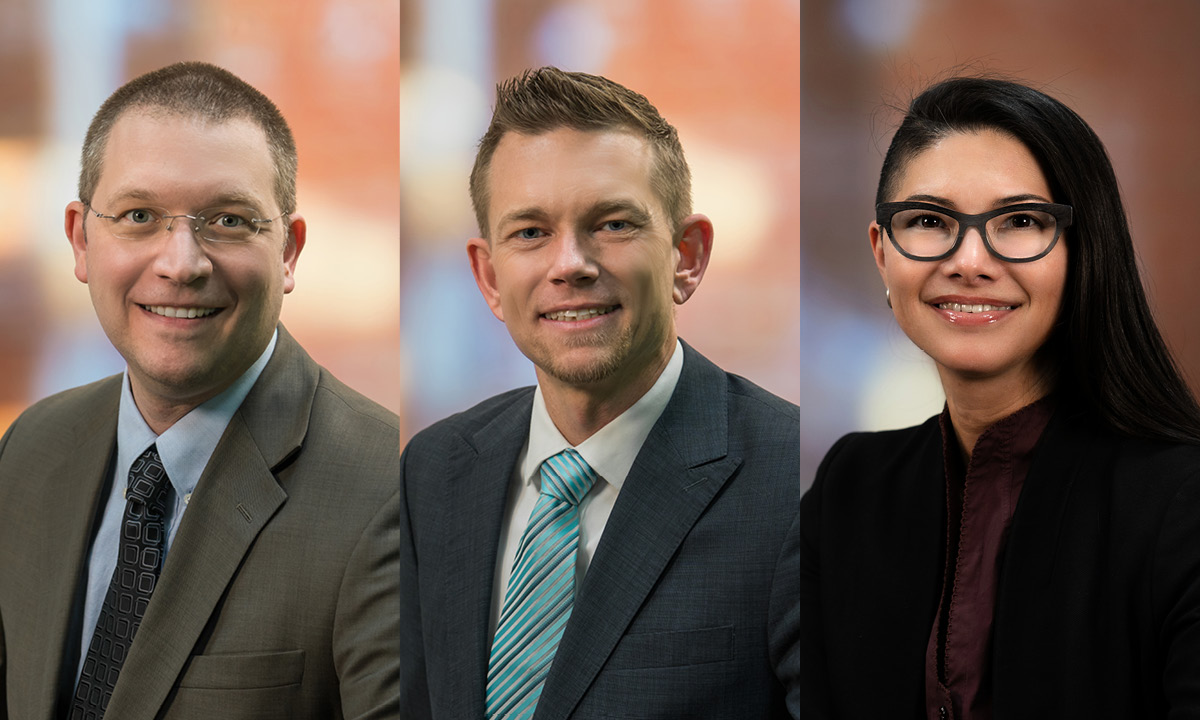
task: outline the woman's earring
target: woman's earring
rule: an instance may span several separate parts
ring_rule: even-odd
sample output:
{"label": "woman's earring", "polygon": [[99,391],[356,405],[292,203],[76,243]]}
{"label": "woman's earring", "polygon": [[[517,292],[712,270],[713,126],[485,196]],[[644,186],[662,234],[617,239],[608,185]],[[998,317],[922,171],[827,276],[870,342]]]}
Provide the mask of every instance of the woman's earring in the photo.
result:
{"label": "woman's earring", "polygon": [[890,298],[890,288],[885,288],[885,295],[887,306],[888,308],[892,308],[892,304]]}

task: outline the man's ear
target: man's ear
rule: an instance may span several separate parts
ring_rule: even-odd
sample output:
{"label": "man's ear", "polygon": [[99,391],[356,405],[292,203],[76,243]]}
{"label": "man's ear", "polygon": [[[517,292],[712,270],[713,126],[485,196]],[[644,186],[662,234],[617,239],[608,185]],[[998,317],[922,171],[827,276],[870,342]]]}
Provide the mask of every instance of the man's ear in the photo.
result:
{"label": "man's ear", "polygon": [[472,272],[479,290],[496,318],[503,322],[504,319],[499,290],[497,286],[494,266],[492,260],[492,251],[489,241],[483,238],[470,238],[467,244],[467,251]]}
{"label": "man's ear", "polygon": [[87,240],[84,228],[84,222],[87,212],[86,206],[80,201],[76,200],[69,203],[65,208],[64,229],[68,240],[71,245],[75,260],[74,274],[79,281],[86,284],[88,280],[87,273]]}
{"label": "man's ear", "polygon": [[306,243],[306,222],[300,214],[294,212],[288,216],[287,235],[283,249],[284,289],[285,294],[293,291],[295,284],[295,269],[297,260]]}
{"label": "man's ear", "polygon": [[677,304],[682,304],[690,298],[700,284],[709,262],[714,232],[711,221],[703,214],[693,214],[684,219],[680,226],[679,237],[675,247],[677,257],[674,275],[673,300]]}

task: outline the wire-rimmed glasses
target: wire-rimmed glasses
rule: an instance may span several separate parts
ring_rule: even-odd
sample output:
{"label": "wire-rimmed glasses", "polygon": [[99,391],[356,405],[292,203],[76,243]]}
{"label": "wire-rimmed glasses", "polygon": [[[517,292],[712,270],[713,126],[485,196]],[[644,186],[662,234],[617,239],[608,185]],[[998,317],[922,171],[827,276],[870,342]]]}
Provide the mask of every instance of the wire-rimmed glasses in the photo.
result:
{"label": "wire-rimmed glasses", "polygon": [[1069,205],[1046,203],[1021,203],[978,214],[965,214],[926,202],[893,202],[876,205],[876,221],[887,233],[894,247],[904,256],[917,261],[937,261],[949,257],[959,248],[968,229],[973,227],[979,231],[988,252],[999,259],[1013,263],[1030,262],[1043,257],[1051,251],[1065,228],[1072,223],[1073,209]]}
{"label": "wire-rimmed glasses", "polygon": [[287,213],[271,218],[260,218],[258,211],[248,207],[224,206],[202,210],[194,214],[168,214],[164,209],[151,207],[139,207],[114,215],[103,214],[88,204],[89,211],[106,222],[108,232],[115,237],[130,240],[144,240],[153,238],[164,230],[169,233],[173,229],[174,219],[185,218],[191,222],[191,228],[198,238],[217,243],[243,243],[253,240],[263,228],[288,214]]}

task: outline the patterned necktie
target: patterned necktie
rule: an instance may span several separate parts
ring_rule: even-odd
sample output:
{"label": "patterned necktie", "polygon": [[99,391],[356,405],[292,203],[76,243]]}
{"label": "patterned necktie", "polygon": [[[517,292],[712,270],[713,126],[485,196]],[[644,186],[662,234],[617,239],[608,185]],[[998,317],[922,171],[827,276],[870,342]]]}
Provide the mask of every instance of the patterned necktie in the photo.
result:
{"label": "patterned necktie", "polygon": [[74,697],[70,720],[99,720],[103,717],[122,666],[144,614],[157,580],[162,560],[166,531],[165,520],[170,484],[154,444],[131,465],[117,563],[85,659]]}
{"label": "patterned necktie", "polygon": [[517,720],[532,717],[573,605],[579,528],[578,505],[597,479],[595,473],[575,450],[568,449],[544,461],[540,469],[541,491],[518,548],[491,651],[487,682],[487,720]]}

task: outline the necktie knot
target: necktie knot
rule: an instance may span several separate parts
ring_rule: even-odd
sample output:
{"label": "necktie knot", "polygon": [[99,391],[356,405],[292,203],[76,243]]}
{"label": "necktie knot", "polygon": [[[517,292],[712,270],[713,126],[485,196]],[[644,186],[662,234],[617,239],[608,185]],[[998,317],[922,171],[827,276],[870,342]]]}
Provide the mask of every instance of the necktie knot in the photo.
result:
{"label": "necktie knot", "polygon": [[569,448],[543,461],[540,471],[542,481],[541,492],[572,505],[578,505],[594,484],[596,475],[594,471],[576,450]]}
{"label": "necktie knot", "polygon": [[131,466],[129,474],[129,483],[126,493],[126,498],[136,500],[148,506],[152,501],[157,500],[157,496],[168,488],[169,482],[162,462],[156,448],[156,444],[152,444],[144,453],[135,460]]}

